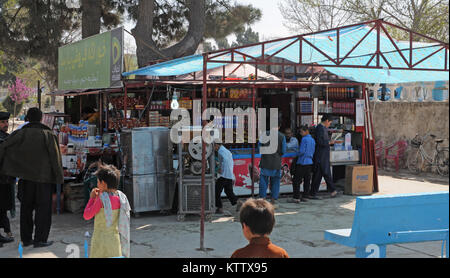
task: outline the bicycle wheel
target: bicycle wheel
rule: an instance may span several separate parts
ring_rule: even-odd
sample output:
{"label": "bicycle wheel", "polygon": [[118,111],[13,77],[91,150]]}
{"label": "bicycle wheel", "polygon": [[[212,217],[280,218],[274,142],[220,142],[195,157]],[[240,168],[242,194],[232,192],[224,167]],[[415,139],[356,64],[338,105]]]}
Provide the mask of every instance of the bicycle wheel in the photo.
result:
{"label": "bicycle wheel", "polygon": [[447,150],[442,150],[438,152],[436,159],[436,164],[438,173],[443,176],[448,176],[449,174],[449,151]]}
{"label": "bicycle wheel", "polygon": [[407,165],[409,170],[414,173],[416,174],[420,172],[422,168],[423,162],[423,158],[419,150],[415,153],[412,153],[408,158]]}

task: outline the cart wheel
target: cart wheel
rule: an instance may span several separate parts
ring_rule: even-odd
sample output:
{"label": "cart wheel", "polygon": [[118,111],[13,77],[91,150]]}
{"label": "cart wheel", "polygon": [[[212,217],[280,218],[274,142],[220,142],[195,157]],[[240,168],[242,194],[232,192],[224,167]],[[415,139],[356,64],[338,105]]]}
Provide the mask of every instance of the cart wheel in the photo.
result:
{"label": "cart wheel", "polygon": [[161,210],[160,213],[162,215],[167,216],[171,214],[170,210]]}
{"label": "cart wheel", "polygon": [[184,222],[185,218],[185,215],[183,214],[178,214],[177,217],[177,221],[180,222]]}

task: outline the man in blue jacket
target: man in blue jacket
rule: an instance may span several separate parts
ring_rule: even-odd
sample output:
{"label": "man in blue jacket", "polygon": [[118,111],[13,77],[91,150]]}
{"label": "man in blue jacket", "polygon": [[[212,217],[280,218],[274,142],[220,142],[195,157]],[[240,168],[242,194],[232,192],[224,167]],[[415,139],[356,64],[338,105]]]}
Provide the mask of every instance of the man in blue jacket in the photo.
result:
{"label": "man in blue jacket", "polygon": [[[297,153],[297,161],[293,184],[293,198],[292,202],[294,203],[307,202],[306,198],[308,198],[310,193],[311,174],[313,167],[313,159],[316,145],[315,141],[309,133],[308,126],[303,126],[300,128],[300,132],[302,139],[299,150]],[[304,192],[300,198],[300,183],[303,181]]]}
{"label": "man in blue jacket", "polygon": [[333,182],[331,173],[330,168],[330,145],[334,145],[334,142],[330,140],[328,133],[328,129],[332,122],[330,115],[323,115],[321,122],[316,128],[316,149],[314,157],[314,170],[313,181],[311,190],[310,199],[321,199],[315,195],[318,192],[322,178],[323,177],[326,182],[328,191],[331,192],[331,196],[332,198],[336,197],[337,193],[335,186]]}

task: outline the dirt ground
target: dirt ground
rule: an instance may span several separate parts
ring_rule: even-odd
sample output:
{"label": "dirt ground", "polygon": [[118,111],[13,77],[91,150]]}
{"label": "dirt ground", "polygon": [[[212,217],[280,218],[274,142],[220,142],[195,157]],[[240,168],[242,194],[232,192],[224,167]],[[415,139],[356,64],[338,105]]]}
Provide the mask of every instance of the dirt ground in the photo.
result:
{"label": "dirt ground", "polygon": [[[224,201],[224,209],[232,213],[232,216],[213,216],[212,220],[205,225],[205,247],[212,249],[207,252],[197,251],[200,245],[200,222],[198,216],[188,216],[184,222],[178,222],[175,215],[161,215],[157,213],[141,214],[140,218],[131,218],[131,252],[133,258],[222,258],[230,257],[234,250],[245,246],[247,242],[242,234],[241,226],[236,217],[236,213],[228,201]],[[272,241],[285,249],[292,258],[352,258],[356,255],[354,249],[323,240],[325,230],[350,228],[352,224],[356,197],[342,195],[334,199],[312,200],[306,203],[298,204],[287,203],[289,196],[282,196],[276,210],[276,225],[271,236]],[[32,258],[58,258],[67,257],[73,252],[67,249],[75,243],[78,247],[82,258],[84,254],[85,232],[93,233],[93,222],[83,220],[81,215],[66,213],[60,215],[54,215],[50,237],[55,243],[48,248],[35,249],[31,247],[24,248],[23,257]],[[449,191],[449,178],[443,178],[432,175],[412,176],[407,172],[394,173],[390,172],[381,172],[379,177],[380,191],[377,195],[409,193]],[[387,258],[436,258],[441,256],[441,250],[442,242],[393,245],[387,246]],[[0,248],[0,258],[18,258],[19,230],[19,203],[17,203],[17,216],[11,220],[13,232],[17,240]]]}

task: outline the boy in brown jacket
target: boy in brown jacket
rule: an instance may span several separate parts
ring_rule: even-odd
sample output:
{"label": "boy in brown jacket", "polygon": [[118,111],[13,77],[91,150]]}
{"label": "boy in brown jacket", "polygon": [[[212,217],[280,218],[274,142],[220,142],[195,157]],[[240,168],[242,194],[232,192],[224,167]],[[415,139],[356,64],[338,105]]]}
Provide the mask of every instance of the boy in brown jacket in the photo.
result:
{"label": "boy in brown jacket", "polygon": [[242,226],[243,234],[250,243],[246,247],[236,250],[233,254],[231,258],[287,258],[289,257],[286,251],[282,248],[271,243],[269,236],[271,233],[275,224],[275,214],[273,205],[263,199],[248,199],[242,206],[240,212],[240,221]]}

